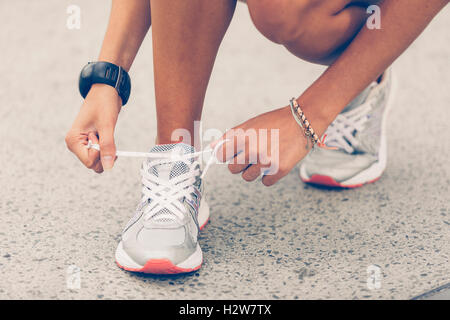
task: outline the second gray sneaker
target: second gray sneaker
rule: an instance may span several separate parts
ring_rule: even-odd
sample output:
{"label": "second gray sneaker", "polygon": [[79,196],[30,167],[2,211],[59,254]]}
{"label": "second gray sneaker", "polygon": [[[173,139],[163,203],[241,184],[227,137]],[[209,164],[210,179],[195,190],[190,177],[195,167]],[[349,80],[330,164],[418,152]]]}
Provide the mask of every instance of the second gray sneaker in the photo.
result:
{"label": "second gray sneaker", "polygon": [[325,132],[325,143],[328,148],[317,147],[300,163],[300,178],[307,183],[337,187],[354,188],[377,180],[382,174],[386,166],[387,156],[386,125],[387,115],[392,103],[392,78],[391,71],[387,70],[378,82],[372,83],[359,97],[359,101],[355,101],[346,108],[338,116]]}

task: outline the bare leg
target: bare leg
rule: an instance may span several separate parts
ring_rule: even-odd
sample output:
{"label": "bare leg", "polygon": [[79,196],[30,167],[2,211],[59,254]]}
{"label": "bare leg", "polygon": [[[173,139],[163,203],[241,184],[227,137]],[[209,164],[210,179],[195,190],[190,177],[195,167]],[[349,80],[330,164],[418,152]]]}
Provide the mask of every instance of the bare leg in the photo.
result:
{"label": "bare leg", "polygon": [[[335,0],[331,1],[323,0],[279,0],[276,4],[270,0],[247,0],[251,17],[258,30],[269,39],[284,46],[292,53],[298,57],[307,61],[327,65],[331,65],[344,52],[360,31],[364,25],[368,16],[366,10],[369,5],[380,3],[380,0]],[[347,105],[363,91],[365,87],[361,87],[347,102]],[[320,96],[326,97],[329,87],[322,89]],[[310,121],[314,123],[321,122],[311,117]],[[338,77],[334,80],[339,83],[342,78]],[[325,126],[318,131],[325,131]],[[304,105],[304,99],[300,100]]]}
{"label": "bare leg", "polygon": [[[300,96],[299,100],[306,114],[310,113],[309,119],[310,123],[322,123],[322,128],[316,131],[324,131],[337,114],[383,72],[408,46],[426,26],[437,13],[447,4],[449,0],[429,0],[425,2],[418,0],[367,0],[363,1],[347,0],[280,0],[276,2],[269,0],[248,0],[249,10],[254,23],[258,30],[271,40],[283,45],[297,56],[311,62],[331,65],[317,81]],[[362,27],[367,16],[364,9],[371,4],[379,4],[381,10],[382,30],[370,30]],[[420,12],[425,13],[421,18]]]}
{"label": "bare leg", "polygon": [[248,0],[248,5],[251,17],[258,30],[269,39],[284,46],[293,54],[307,61],[329,65],[340,54],[356,35],[364,24],[367,17],[366,11],[367,5],[378,3],[380,0],[335,0],[331,1],[321,0],[282,0],[278,1],[266,0]]}
{"label": "bare leg", "polygon": [[151,0],[154,61],[154,71],[158,128],[157,143],[161,144],[170,143],[172,132],[176,129],[183,128],[189,130],[193,139],[194,120],[200,120],[205,94],[215,59],[219,46],[232,18],[236,4],[235,0],[206,1],[201,0]]}

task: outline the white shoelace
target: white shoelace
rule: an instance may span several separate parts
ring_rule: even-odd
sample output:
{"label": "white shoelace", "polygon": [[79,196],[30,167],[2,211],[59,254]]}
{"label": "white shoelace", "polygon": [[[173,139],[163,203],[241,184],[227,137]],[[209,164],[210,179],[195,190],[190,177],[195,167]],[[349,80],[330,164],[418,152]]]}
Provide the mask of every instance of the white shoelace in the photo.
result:
{"label": "white shoelace", "polygon": [[[167,179],[162,179],[155,175],[150,173],[153,167],[167,163],[166,159],[144,162],[141,172],[143,188],[142,189],[142,196],[141,203],[146,202],[151,199],[149,206],[145,210],[145,219],[147,220],[152,218],[157,214],[160,220],[170,219],[174,213],[180,221],[183,220],[184,214],[186,209],[179,200],[184,197],[192,201],[192,194],[194,191],[194,184],[200,173],[199,162],[197,161],[190,162],[185,160],[184,162],[189,168],[186,173]],[[169,159],[169,164],[173,160]]]}
{"label": "white shoelace", "polygon": [[[144,162],[141,171],[143,188],[141,203],[146,203],[151,200],[144,212],[144,219],[148,220],[158,214],[158,220],[171,219],[174,215],[181,221],[184,217],[186,209],[179,200],[184,197],[191,200],[194,189],[194,184],[198,176],[202,179],[213,162],[219,148],[228,140],[222,140],[212,149],[206,149],[202,151],[186,154],[180,154],[169,151],[164,153],[152,152],[141,152],[117,151],[115,155],[123,157],[141,157],[154,159]],[[149,172],[155,166],[176,162],[183,162],[188,168],[187,172],[168,179],[163,179]],[[195,160],[191,162],[191,160],[205,153],[212,153],[201,175],[200,174],[200,165],[199,161]],[[89,141],[87,147],[100,151],[100,146]]]}
{"label": "white shoelace", "polygon": [[336,147],[344,150],[348,153],[353,153],[355,149],[358,145],[358,141],[355,139],[354,134],[355,130],[358,131],[363,130],[365,124],[369,118],[369,114],[372,109],[372,105],[374,101],[372,98],[360,106],[343,114],[339,114],[325,132],[327,139],[326,145],[330,147]]}

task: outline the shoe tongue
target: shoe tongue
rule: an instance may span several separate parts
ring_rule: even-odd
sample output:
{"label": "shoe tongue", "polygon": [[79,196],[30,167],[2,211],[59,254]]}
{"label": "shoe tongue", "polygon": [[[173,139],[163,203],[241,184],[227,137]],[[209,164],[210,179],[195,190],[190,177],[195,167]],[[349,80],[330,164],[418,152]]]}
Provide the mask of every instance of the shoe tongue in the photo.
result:
{"label": "shoe tongue", "polygon": [[[347,105],[341,112],[341,114],[345,114],[347,112],[351,111],[365,103],[371,91],[378,83],[376,82],[372,82],[369,86]],[[329,147],[339,148],[337,149],[342,152],[342,151],[345,152],[342,147],[338,141],[329,137],[328,138],[325,143]]]}
{"label": "shoe tongue", "polygon": [[[192,158],[187,158],[183,160],[173,161],[169,158],[167,158],[167,162],[153,166],[149,169],[151,174],[155,175],[164,180],[169,180],[175,177],[188,172],[189,170],[188,163],[191,163],[195,160]],[[165,154],[170,153],[175,157],[184,155],[189,154],[194,152],[194,148],[192,146],[183,143],[179,143],[175,144],[156,145],[149,151],[152,153],[158,153]]]}
{"label": "shoe tongue", "polygon": [[[161,160],[167,160],[160,164],[153,165],[149,169],[149,173],[156,176],[161,179],[166,181],[185,173],[189,172],[189,168],[188,164],[193,162],[194,158],[186,158],[182,160],[173,160],[170,158],[161,157]],[[151,153],[159,153],[164,154],[171,153],[175,157],[193,153],[195,150],[192,146],[182,143],[173,144],[157,145],[150,150]],[[167,208],[163,208],[153,215],[151,219],[146,222],[146,226],[151,227],[157,225],[172,225],[177,224],[175,215]],[[149,159],[148,161],[156,160],[154,159]]]}

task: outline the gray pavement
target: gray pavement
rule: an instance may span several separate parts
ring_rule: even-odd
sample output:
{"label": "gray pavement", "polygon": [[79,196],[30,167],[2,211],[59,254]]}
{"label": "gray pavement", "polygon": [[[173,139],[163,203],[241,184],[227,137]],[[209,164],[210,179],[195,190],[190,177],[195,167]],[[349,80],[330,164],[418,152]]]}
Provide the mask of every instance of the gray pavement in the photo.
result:
{"label": "gray pavement", "polygon": [[[0,298],[124,299],[208,298],[279,299],[409,299],[450,282],[450,168],[449,103],[450,11],[447,7],[394,66],[399,85],[395,107],[389,120],[389,157],[387,170],[379,182],[354,190],[319,189],[301,183],[295,170],[273,188],[267,188],[257,183],[249,184],[229,174],[224,166],[214,166],[207,175],[208,199],[211,209],[211,222],[202,233],[200,241],[205,255],[204,268],[192,275],[158,277],[130,274],[116,267],[113,255],[122,229],[132,214],[140,195],[139,175],[140,159],[120,159],[112,172],[99,176],[85,169],[65,148],[64,137],[81,103],[76,84],[80,66],[97,57],[109,11],[109,1],[65,0],[24,1],[0,1],[0,59],[0,95],[2,102],[0,109]],[[251,24],[245,5],[239,4],[233,22],[221,48],[205,102],[204,127],[225,130],[257,114],[286,104],[288,98],[301,92],[319,75],[324,68],[297,60],[286,51],[263,38]],[[152,145],[155,135],[155,120],[151,47],[151,38],[149,34],[131,71],[133,89],[130,102],[120,115],[116,136],[118,149],[146,151]],[[67,30],[66,25],[66,9],[69,4],[78,4],[82,11],[82,30]],[[69,266],[78,266],[81,284],[79,289],[66,283]],[[374,288],[366,283],[372,266],[380,267],[380,288]]]}

